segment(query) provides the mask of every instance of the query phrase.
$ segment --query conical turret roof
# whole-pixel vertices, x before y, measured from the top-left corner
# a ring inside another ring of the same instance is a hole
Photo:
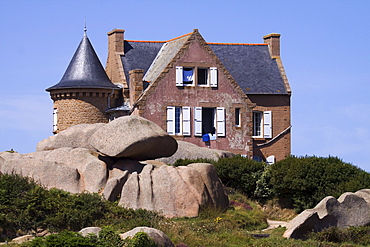
[[[51,87],[46,89],[46,91],[49,91],[57,89],[78,88],[101,88],[114,89],[119,87],[113,84],[108,77],[86,34],[86,30],[84,35],[67,69],[59,83]]]

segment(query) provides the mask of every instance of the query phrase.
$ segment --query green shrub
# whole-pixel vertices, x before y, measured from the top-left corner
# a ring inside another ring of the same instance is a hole
[[[40,237],[33,240],[26,244],[24,245],[31,247],[67,247],[65,246],[72,247],[92,247],[99,246],[96,239],[84,237],[80,234],[75,232],[67,231],[66,230],[56,234],[52,234],[42,238]]]
[[[199,158],[201,159],[180,159],[176,160],[176,162],[172,165],[176,167],[179,166],[186,166],[193,163],[208,163],[212,164],[216,161],[209,159],[203,159]]]
[[[291,200],[291,204],[297,211],[301,211],[305,209],[314,207],[321,199],[327,196],[339,197],[343,192],[354,192],[360,189],[369,188],[370,184],[370,174],[348,163],[342,162],[339,158],[333,157],[324,158],[316,157],[301,157],[299,158],[291,156],[272,165],[269,170],[271,178],[270,183],[276,196],[282,199],[286,199]]]
[[[214,162],[214,165],[217,171],[219,177],[225,186],[233,188],[237,190],[251,198],[257,198],[256,192],[257,186],[257,181],[260,180],[263,173],[268,166],[264,163],[255,161],[238,155],[232,157],[219,159],[217,162]],[[257,194],[261,195],[262,193]]]

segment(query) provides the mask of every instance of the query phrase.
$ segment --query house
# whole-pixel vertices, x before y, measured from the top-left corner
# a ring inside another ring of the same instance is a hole
[[[290,106],[291,90],[280,57],[280,34],[265,35],[263,44],[225,43],[207,43],[196,28],[190,33],[165,41],[141,41],[124,39],[124,29],[115,29],[108,33],[108,56],[105,72],[85,32],[84,36],[64,75],[59,83],[47,89],[54,102],[54,134],[76,124],[105,122],[124,115],[138,115],[153,121],[177,139],[212,148],[231,151],[254,159],[271,163],[283,159],[291,153],[290,120]]]
[[[291,127],[290,106],[291,90],[280,57],[280,34],[265,35],[263,44],[226,43],[207,43],[196,28],[192,32],[167,41],[140,41],[124,39],[124,29],[115,29],[108,33],[108,57],[106,67],[106,72],[113,83],[122,87],[125,103],[130,109],[129,114],[138,115],[155,122],[177,139],[217,149],[227,150],[271,163],[282,159],[291,154],[291,142],[290,131]]]

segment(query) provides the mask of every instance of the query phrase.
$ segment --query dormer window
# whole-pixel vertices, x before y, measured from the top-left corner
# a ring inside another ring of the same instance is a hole
[[[217,67],[187,67],[177,66],[176,69],[176,86],[190,86],[213,87],[217,87],[218,82],[217,75]]]

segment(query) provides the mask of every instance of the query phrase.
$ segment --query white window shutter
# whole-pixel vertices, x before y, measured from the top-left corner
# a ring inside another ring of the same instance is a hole
[[[263,114],[263,130],[264,138],[272,138],[272,112],[270,111],[264,111]]]
[[[225,136],[226,133],[225,132],[226,127],[225,120],[225,108],[223,107],[217,107],[217,129],[217,136]]]
[[[57,121],[58,117],[57,114],[58,116],[57,108],[54,108],[53,111],[53,131],[57,131]]]
[[[183,135],[186,136],[190,136],[191,134],[191,126],[190,122],[191,120],[190,111],[190,107],[185,106],[183,107],[182,108],[183,127]]]
[[[168,106],[167,109],[167,133],[170,135],[175,135],[175,107],[171,106]]]
[[[217,69],[217,67],[210,67],[210,83],[211,87],[217,87],[218,85]]]
[[[275,156],[273,155],[269,156],[266,158],[266,163],[269,165],[271,165],[275,163]]]
[[[176,86],[183,86],[183,67],[181,66],[177,66],[176,69]]]
[[[197,136],[202,136],[202,107],[195,107],[194,110],[194,135]]]

